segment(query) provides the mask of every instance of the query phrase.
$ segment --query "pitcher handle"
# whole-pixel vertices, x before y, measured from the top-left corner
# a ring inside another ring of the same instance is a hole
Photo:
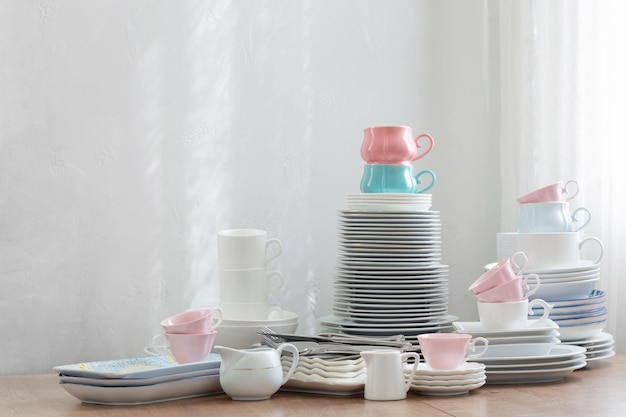
[[[412,358],[415,360],[414,364],[409,375],[408,379],[405,380],[405,392],[408,392],[411,386],[420,361],[420,355],[416,352],[409,352],[401,355],[401,362],[403,363],[407,362],[407,359]]]
[[[291,351],[292,355],[293,355],[291,367],[290,368],[283,378],[282,385],[286,383],[295,371],[298,364],[299,356],[298,350],[295,345],[288,343],[283,343],[276,348],[276,350],[280,357],[284,349],[285,350]]]

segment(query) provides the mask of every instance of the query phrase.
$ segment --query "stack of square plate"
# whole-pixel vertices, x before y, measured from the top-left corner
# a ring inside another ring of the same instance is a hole
[[[423,333],[451,330],[451,323],[458,318],[448,315],[448,266],[441,264],[441,225],[438,211],[367,211],[339,210],[339,259],[334,285],[333,315],[321,318],[320,326],[330,331],[373,336],[385,336],[403,334],[412,343],[417,344],[417,335]]]
[[[419,364],[411,384],[411,391],[421,394],[427,395],[448,396],[465,394],[480,387],[485,384],[486,378],[484,365],[480,363],[467,362],[453,370],[433,370],[428,364],[422,363]],[[413,366],[407,364],[405,367],[405,376],[410,378],[410,373]]]
[[[282,386],[280,390],[303,392],[328,395],[351,395],[363,393],[366,376],[366,369],[364,361],[361,357],[353,359],[348,358],[342,359],[336,357],[329,359],[317,356],[300,356],[294,372],[290,379]],[[292,367],[292,356],[286,355],[281,358],[283,368],[286,373]]]
[[[69,393],[83,402],[88,403],[108,405],[134,405],[158,402],[216,394],[222,392],[219,380],[220,356],[211,353],[207,361],[185,364],[178,364],[173,357],[164,355],[131,358],[107,361],[89,362],[58,366],[53,369],[59,372],[60,385]]]
[[[585,348],[560,344],[558,338],[558,325],[548,318],[547,320],[529,320],[529,324],[526,328],[496,330],[484,329],[480,322],[457,322],[453,323],[456,332],[470,334],[474,337],[483,336],[490,342],[486,354],[474,360],[486,365],[487,384],[530,383],[538,383],[558,381],[573,371],[586,366]]]

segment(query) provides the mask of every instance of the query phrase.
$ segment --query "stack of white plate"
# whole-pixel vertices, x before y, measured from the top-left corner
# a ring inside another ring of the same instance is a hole
[[[467,362],[453,370],[433,370],[428,364],[422,363],[419,364],[411,384],[411,391],[421,394],[428,395],[448,396],[465,394],[480,387],[485,384],[486,378],[484,365],[480,363]],[[413,365],[405,365],[405,376],[410,378],[410,373]]]
[[[350,210],[381,211],[426,211],[430,209],[432,204],[432,194],[426,194],[390,193],[356,193],[347,195],[347,205]]]
[[[150,403],[215,394],[223,392],[219,381],[220,355],[210,354],[207,361],[184,364],[179,364],[170,356],[149,356],[106,361],[90,362],[59,366],[53,369],[59,372],[60,385],[69,393],[83,402],[87,403],[113,405],[133,405]]]
[[[281,390],[330,395],[353,395],[363,392],[366,378],[366,369],[364,361],[361,357],[354,359],[327,359],[317,356],[300,356],[294,372],[286,384],[282,385]],[[290,355],[282,356],[282,365],[285,373],[292,367],[292,359]]]
[[[606,295],[604,291],[600,290],[593,290],[582,297],[573,298],[567,299],[567,298],[548,300],[553,307],[549,315],[550,319],[559,325],[560,340],[564,341],[570,341],[583,340],[594,336],[600,333],[606,325],[608,317],[608,313],[606,305]],[[542,309],[538,308],[536,313],[540,314]]]
[[[489,349],[485,355],[475,360],[486,365],[487,384],[505,384],[540,383],[560,381],[573,371],[584,367],[586,364],[585,347],[555,344],[546,352],[529,352],[527,345],[520,344],[518,345],[508,345],[506,349]]]
[[[441,225],[438,211],[386,212],[340,210],[339,215],[339,259],[334,285],[333,315],[321,318],[320,325],[330,331],[373,336],[404,335],[413,343],[417,343],[416,336],[421,333],[434,332],[451,329],[451,323],[458,318],[448,315],[448,266],[439,263],[441,259]]]
[[[547,301],[558,300],[563,300],[587,297],[595,288],[600,279],[600,264],[587,260],[582,260],[578,265],[573,267],[545,270],[539,270],[527,271],[526,274],[534,273],[538,275],[540,280],[540,285],[538,291],[533,294],[531,298],[540,298]]]
[[[615,355],[615,342],[612,335],[604,332],[600,332],[591,337],[581,340],[562,343],[565,345],[575,345],[583,347],[586,349],[586,358],[587,362],[591,362],[609,358]]]

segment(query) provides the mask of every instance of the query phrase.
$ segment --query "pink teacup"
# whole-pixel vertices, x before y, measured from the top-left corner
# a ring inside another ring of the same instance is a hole
[[[164,319],[160,323],[166,333],[175,334],[198,334],[209,333],[218,327],[222,321],[222,310],[218,307],[213,308],[205,308],[186,311],[169,317]],[[217,317],[213,317],[214,313]]]
[[[155,336],[152,340],[152,345],[144,348],[144,352],[150,355],[172,355],[179,364],[205,361],[212,349],[217,331],[197,334],[174,334],[166,333]],[[167,341],[164,345],[162,340],[164,336]]]
[[[361,149],[361,157],[369,164],[409,164],[427,155],[432,149],[434,144],[434,140],[429,134],[423,133],[414,138],[412,128],[405,126],[383,126],[381,127],[372,127],[364,129],[364,138]],[[425,139],[428,143],[427,149],[421,150],[419,143],[420,139]]]
[[[470,334],[452,333],[425,333],[417,336],[422,354],[426,362],[432,369],[441,370],[449,370],[456,369],[468,359],[476,359],[486,353],[489,341],[482,337],[477,337],[473,339]],[[468,349],[475,353],[476,343],[480,341],[483,345],[482,351],[477,354],[467,356]]]
[[[517,199],[520,204],[535,203],[556,202],[569,201],[577,195],[579,191],[579,183],[575,180],[569,180],[564,185],[561,181],[536,190],[522,196]],[[571,186],[571,190],[567,187]]]
[[[520,276],[523,272],[528,261],[528,259],[524,252],[517,252],[509,258],[506,258],[484,273],[467,289],[475,294],[479,294],[503,284]],[[516,273],[515,269],[519,270]]]
[[[485,303],[512,302],[519,301],[526,299],[538,290],[540,283],[539,278],[537,274],[531,274],[517,277],[498,286],[484,292],[476,294],[477,301]],[[531,290],[528,285],[528,279],[535,279],[535,284]],[[524,290],[528,290],[525,294]]]

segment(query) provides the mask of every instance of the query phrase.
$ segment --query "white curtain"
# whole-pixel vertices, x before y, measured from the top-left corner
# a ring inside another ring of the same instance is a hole
[[[572,207],[584,206],[592,211],[592,220],[581,234],[600,237],[605,246],[600,287],[608,294],[609,322],[605,330],[616,337],[618,351],[626,347],[626,309],[621,299],[626,296],[626,267],[622,257],[626,252],[626,222],[623,211],[626,201],[626,137],[623,123],[626,116],[626,48],[626,3],[619,0],[584,1],[580,0],[523,1],[519,0],[488,0],[490,103],[490,134],[495,143],[500,143],[502,231],[514,231],[518,212],[516,197],[534,189],[554,182],[575,179],[581,184],[581,192],[571,203]]]

